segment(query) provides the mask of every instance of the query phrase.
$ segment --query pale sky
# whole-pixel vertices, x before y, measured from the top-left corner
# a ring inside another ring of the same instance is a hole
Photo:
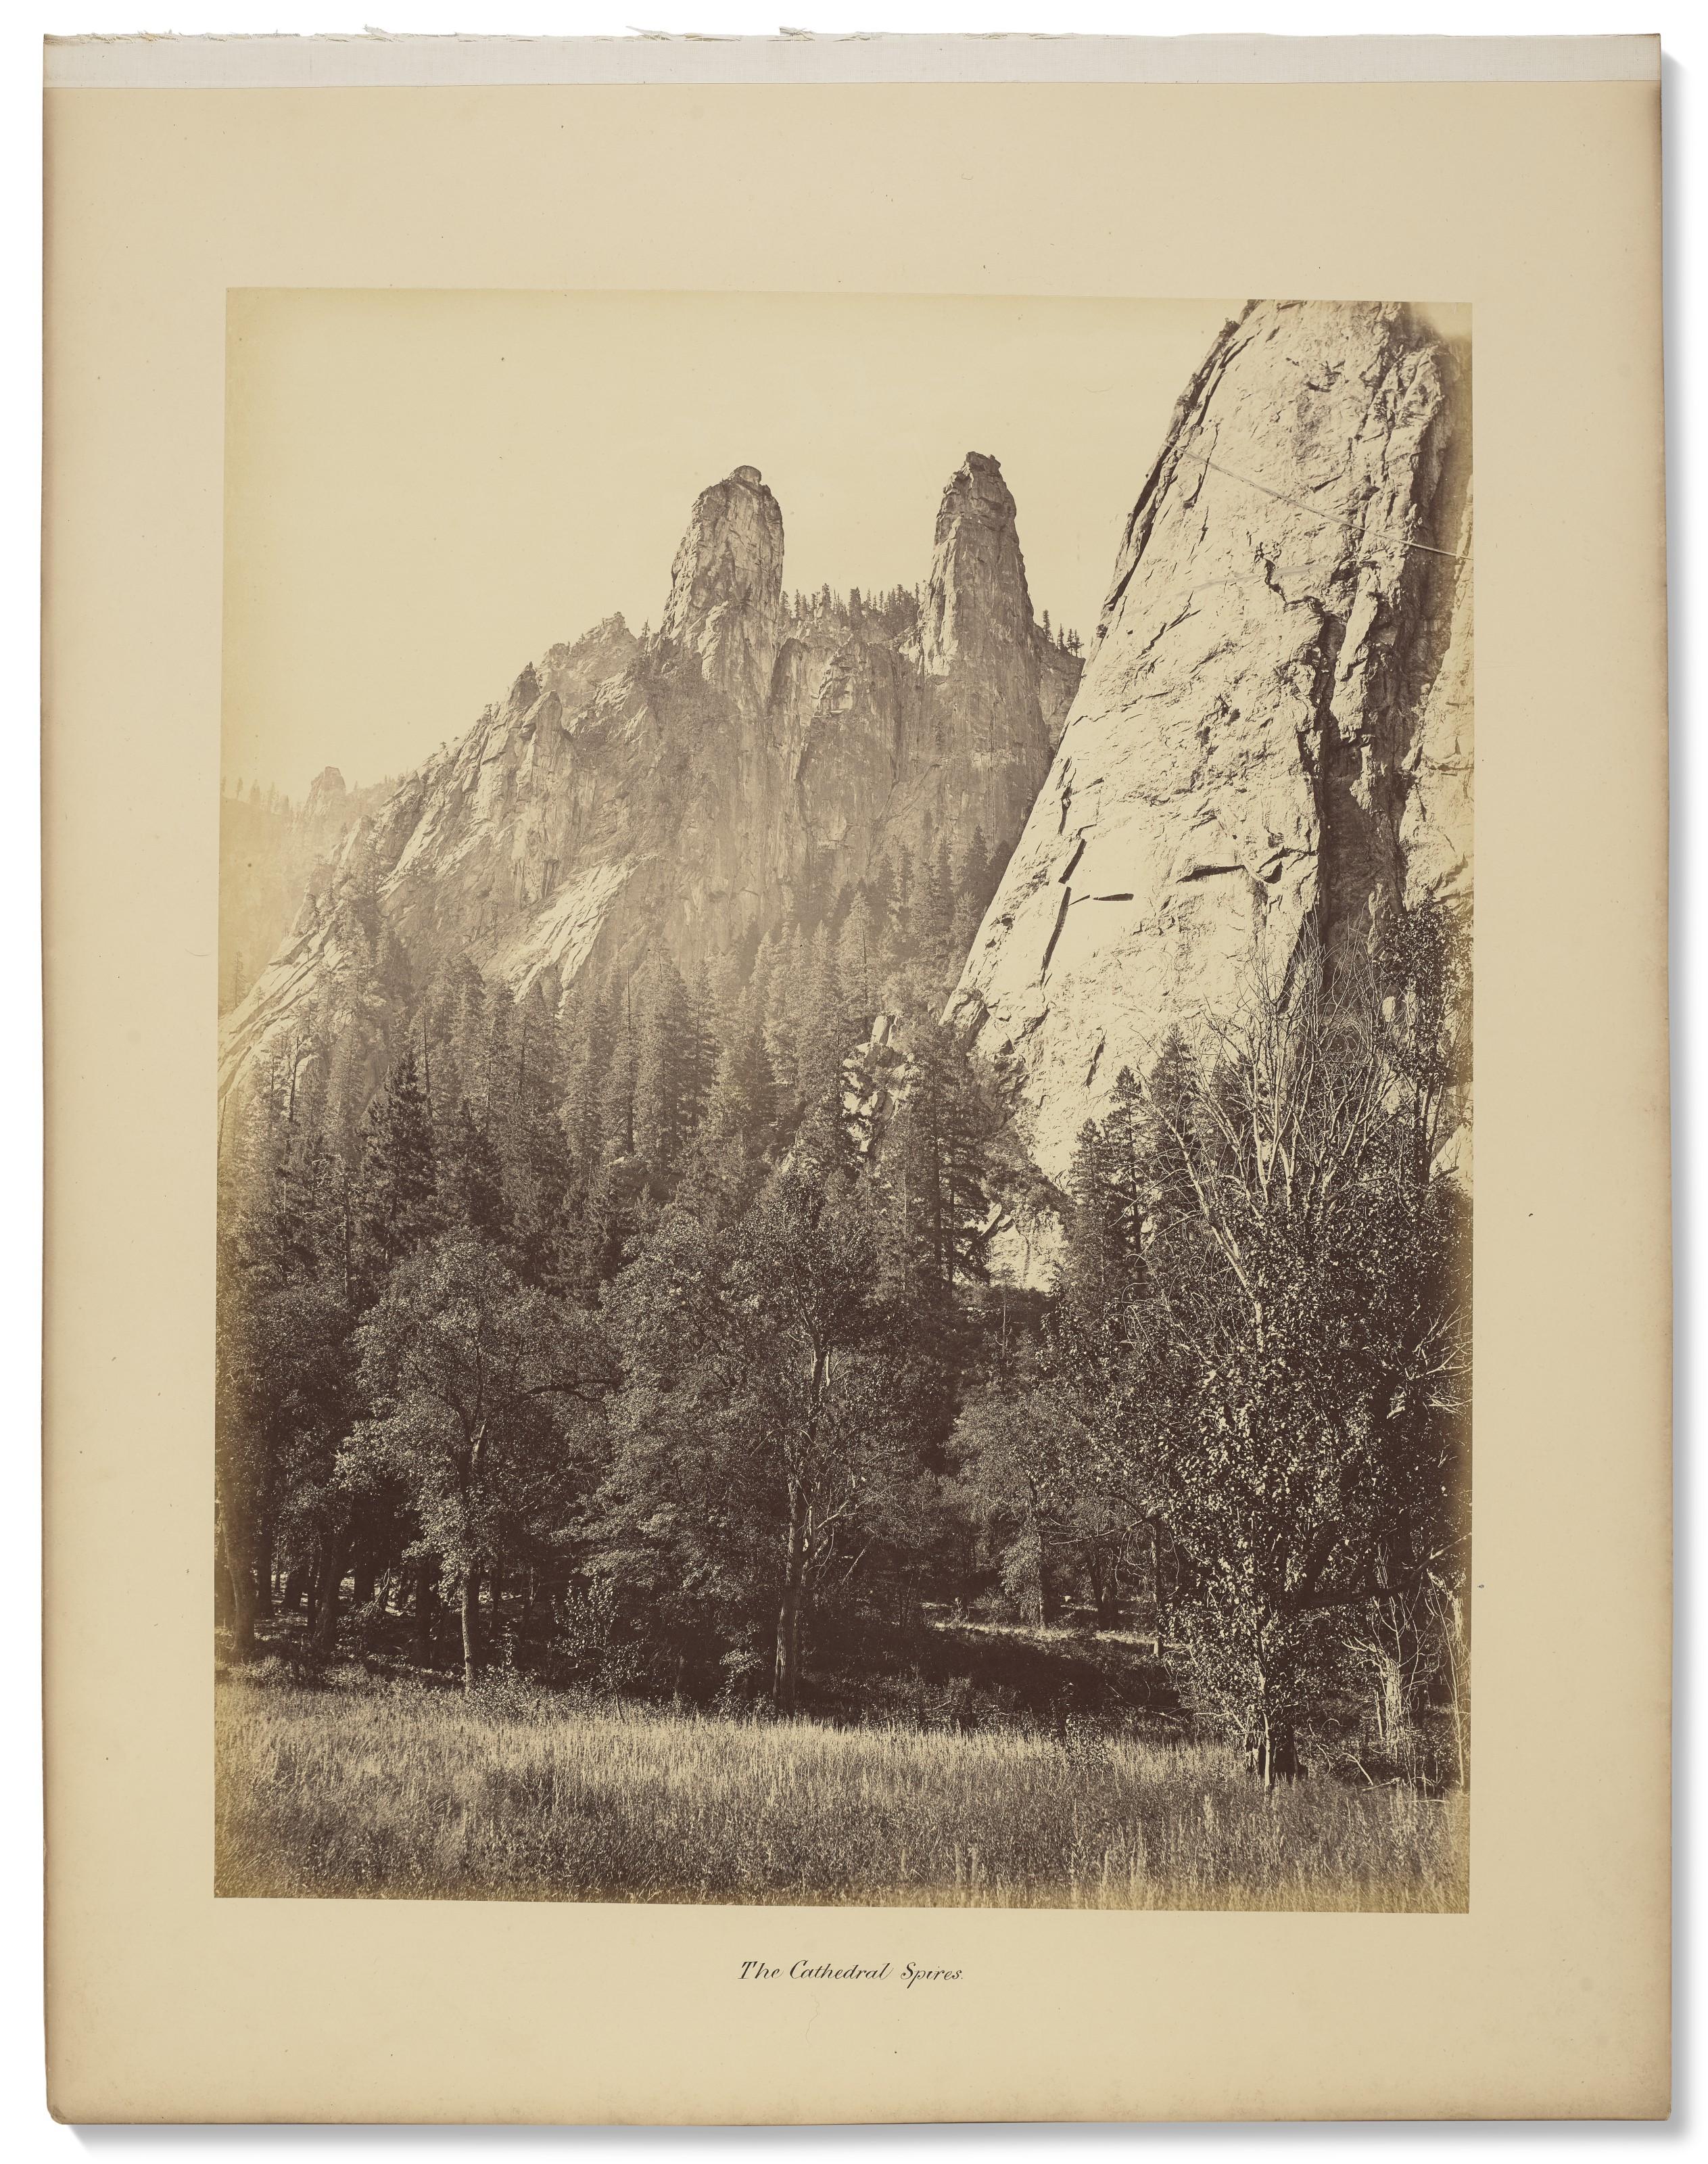
[[[942,487],[970,449],[996,454],[1015,497],[1034,607],[1090,634],[1107,583],[1121,530],[1188,376],[1237,304],[938,297],[261,291],[233,293],[229,311],[223,771],[302,794],[322,766],[337,764],[353,785],[404,770],[465,730],[531,659],[619,609],[635,628],[661,616],[673,557],[695,495],[742,463],[759,466],[782,507],[788,587],[884,587],[925,577]]]
[[[1014,496],[1034,607],[1089,635],[1105,594],[1122,529],[1188,378],[1238,303],[952,297],[262,291],[232,293],[229,312],[223,771],[302,795],[321,767],[337,764],[353,785],[402,772],[466,729],[532,658],[619,610],[635,628],[661,616],[673,557],[695,495],[742,463],[759,466],[782,507],[787,587],[880,588],[925,577],[942,487],[970,449],[995,454]]]

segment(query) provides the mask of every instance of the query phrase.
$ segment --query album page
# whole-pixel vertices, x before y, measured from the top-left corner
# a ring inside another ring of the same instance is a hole
[[[151,39],[49,42],[45,806],[48,1119],[46,1565],[50,2098],[66,2120],[676,2123],[1664,2116],[1669,2108],[1669,1311],[1658,55],[1654,40],[790,39],[771,40]]]

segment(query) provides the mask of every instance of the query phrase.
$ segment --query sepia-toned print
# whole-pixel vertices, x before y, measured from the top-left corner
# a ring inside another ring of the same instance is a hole
[[[1470,354],[1467,311],[1421,304],[347,294],[233,299],[218,1043],[216,1890],[234,1896],[1424,1911],[1464,1909],[1469,1892],[1472,770]]]

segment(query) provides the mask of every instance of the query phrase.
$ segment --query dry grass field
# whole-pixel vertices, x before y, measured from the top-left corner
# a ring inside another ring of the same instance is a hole
[[[218,1893],[229,1895],[1256,1909],[1457,1910],[1467,1904],[1467,1804],[1464,1796],[1307,1778],[1265,1794],[1226,1746],[1096,1735],[959,1734],[675,1715],[513,1689],[472,1698],[408,1683],[368,1684],[350,1675],[351,1688],[308,1689],[234,1677],[218,1690]]]

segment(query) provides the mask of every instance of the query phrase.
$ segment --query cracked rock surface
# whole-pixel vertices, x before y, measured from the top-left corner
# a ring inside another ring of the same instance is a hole
[[[1207,1017],[1237,1009],[1260,948],[1277,982],[1311,927],[1326,943],[1364,938],[1385,910],[1469,901],[1471,860],[1469,394],[1468,367],[1453,349],[1397,305],[1253,303],[1225,328],[1176,407],[1162,451],[1130,517],[1091,652],[1053,764],[976,940],[949,1010],[1002,1072],[1035,1161],[1055,1181],[1065,1176],[1084,1121],[1102,1116],[1122,1065],[1146,1070],[1172,1025],[1194,1034]]]

